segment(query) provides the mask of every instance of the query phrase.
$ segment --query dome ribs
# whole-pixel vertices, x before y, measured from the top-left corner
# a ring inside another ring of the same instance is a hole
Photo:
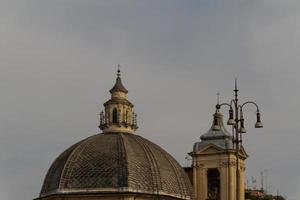
[[[169,162],[172,167],[173,171],[174,172],[176,176],[175,175],[177,182],[177,183],[179,187],[178,187],[180,191],[180,194],[183,195],[185,193],[183,188],[184,188],[181,181],[183,180],[179,180],[179,178],[181,179],[180,173],[179,173],[177,168],[175,167],[173,163],[174,161],[172,162],[169,157],[170,156],[166,156],[166,154],[162,154],[162,156],[164,156]]]
[[[173,170],[176,175],[177,182],[180,190],[181,192],[182,197],[192,197],[193,195],[192,189],[185,187],[187,183],[189,180],[185,177],[182,176],[182,168],[178,166],[175,166],[176,160],[175,163],[173,157],[169,156],[165,156],[169,154],[166,151],[165,154],[162,154],[169,162],[172,166]]]
[[[94,138],[96,136],[92,136],[84,140],[75,148],[74,148],[67,161],[65,165],[62,173],[60,182],[59,187],[59,189],[68,188],[69,186],[70,179],[72,178],[72,173],[74,169],[74,165],[76,165],[78,158],[80,158],[81,153],[85,148],[87,145],[88,141]]]
[[[134,136],[127,134],[122,134],[123,136],[126,151],[128,162],[128,186],[129,188],[133,188],[135,190],[144,191],[148,191],[152,193],[153,187],[153,182],[152,178],[151,169],[149,165],[150,164],[144,150],[143,150],[141,145],[134,138],[139,136]]]
[[[193,199],[193,195],[192,187],[184,171],[173,157],[157,145],[142,137],[134,134],[115,132],[117,133],[105,133],[92,136],[72,146],[60,155],[53,163],[49,170],[45,179],[39,199],[44,199],[44,197],[60,194],[64,196],[80,194],[97,195],[104,195],[113,193],[143,195],[158,197],[164,199],[181,199],[188,200]]]
[[[118,151],[117,136],[116,134],[106,140],[99,139],[104,135],[96,135],[94,140],[83,142],[80,148],[74,149],[74,156],[71,156],[69,160],[70,160],[66,166],[65,174],[64,178],[61,183],[62,187],[66,189],[71,188],[84,188],[88,189],[97,188],[110,188],[119,187],[119,172],[125,170],[119,168],[119,163],[120,158]],[[124,188],[126,181],[123,181],[122,186]]]
[[[139,137],[134,137],[135,141],[141,146],[145,153],[149,162],[149,167],[151,168],[151,172],[153,188],[153,193],[158,194],[159,194],[160,190],[162,189],[161,184],[160,175],[160,171],[159,171],[157,162],[153,153],[149,147],[145,142],[145,139],[142,139],[141,141],[141,137],[137,136]]]
[[[178,184],[178,176],[179,176],[174,169],[175,162],[178,166],[179,166],[175,160],[174,159],[170,159],[171,157],[169,154],[160,147],[159,146],[154,144],[151,150],[152,150],[158,163],[160,164],[159,168],[161,176],[160,177],[162,184],[162,191],[166,191],[170,194],[176,194],[182,196],[182,192],[180,188],[181,186],[179,182]]]
[[[44,183],[41,190],[40,195],[47,193],[50,191],[56,190],[58,189],[60,184],[61,176],[63,172],[65,164],[73,151],[80,143],[79,141],[78,143],[77,143],[73,145],[64,152],[57,158],[55,160],[52,165],[48,171],[44,181]]]
[[[128,169],[128,165],[126,151],[123,138],[123,134],[118,134],[118,137],[121,138],[117,140],[118,150],[118,157],[119,155],[118,162],[118,169],[119,167],[118,174],[118,183],[119,187],[128,187],[128,173],[129,175]]]

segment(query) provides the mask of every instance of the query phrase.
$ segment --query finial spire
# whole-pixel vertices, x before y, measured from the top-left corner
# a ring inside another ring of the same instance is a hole
[[[118,68],[117,71],[117,76],[120,77],[121,75],[121,73],[120,69],[121,67],[119,63],[117,67]]]
[[[235,95],[235,99],[237,103],[238,100],[238,90],[239,92],[237,85],[237,78],[235,78],[235,90],[234,88]]]
[[[127,94],[128,92],[128,91],[123,85],[121,79],[121,74],[120,67],[122,66],[118,65],[116,82],[114,86],[110,91],[111,93],[116,92],[122,92]]]

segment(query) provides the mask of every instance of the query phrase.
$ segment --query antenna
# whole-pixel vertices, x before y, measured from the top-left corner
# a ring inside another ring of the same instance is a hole
[[[264,171],[265,177],[265,186],[266,194],[268,192],[271,186],[268,185],[268,171],[270,170],[267,169],[262,170]]]
[[[261,190],[264,191],[264,180],[263,171],[261,171]]]

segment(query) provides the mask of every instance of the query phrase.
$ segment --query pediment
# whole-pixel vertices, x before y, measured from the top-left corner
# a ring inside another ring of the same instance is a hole
[[[212,154],[219,153],[224,151],[223,149],[213,144],[208,144],[208,145],[199,150],[200,151],[194,152],[197,154]]]

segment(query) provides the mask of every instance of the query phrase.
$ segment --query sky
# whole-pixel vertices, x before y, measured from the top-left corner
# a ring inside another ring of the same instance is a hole
[[[243,145],[250,156],[247,160],[246,171],[250,186],[254,186],[251,182],[251,177],[257,180],[257,187],[260,187],[260,171],[264,172],[265,186],[272,194],[278,191],[289,200],[300,200],[300,149],[299,145],[300,135],[299,110],[300,64],[300,2],[296,0],[196,0],[183,1],[177,0],[109,0],[53,0],[35,1],[0,0],[0,180],[0,199],[10,200],[21,199],[31,199],[38,197],[44,177],[53,160],[63,151],[74,143],[98,132],[99,113],[103,108],[103,103],[110,98],[109,91],[114,84],[117,64],[121,65],[123,83],[129,91],[129,99],[135,106],[138,117],[139,129],[136,133],[161,146],[177,159],[184,167],[187,163],[185,157],[192,149],[194,143],[200,141],[200,136],[210,128],[217,98],[216,93],[220,92],[220,102],[229,102],[233,97],[234,78],[238,78],[239,93],[241,102],[253,100],[260,106],[264,129],[254,129],[255,117],[255,107],[247,106],[244,112],[247,132],[244,137]],[[226,117],[228,111],[222,110]]]

